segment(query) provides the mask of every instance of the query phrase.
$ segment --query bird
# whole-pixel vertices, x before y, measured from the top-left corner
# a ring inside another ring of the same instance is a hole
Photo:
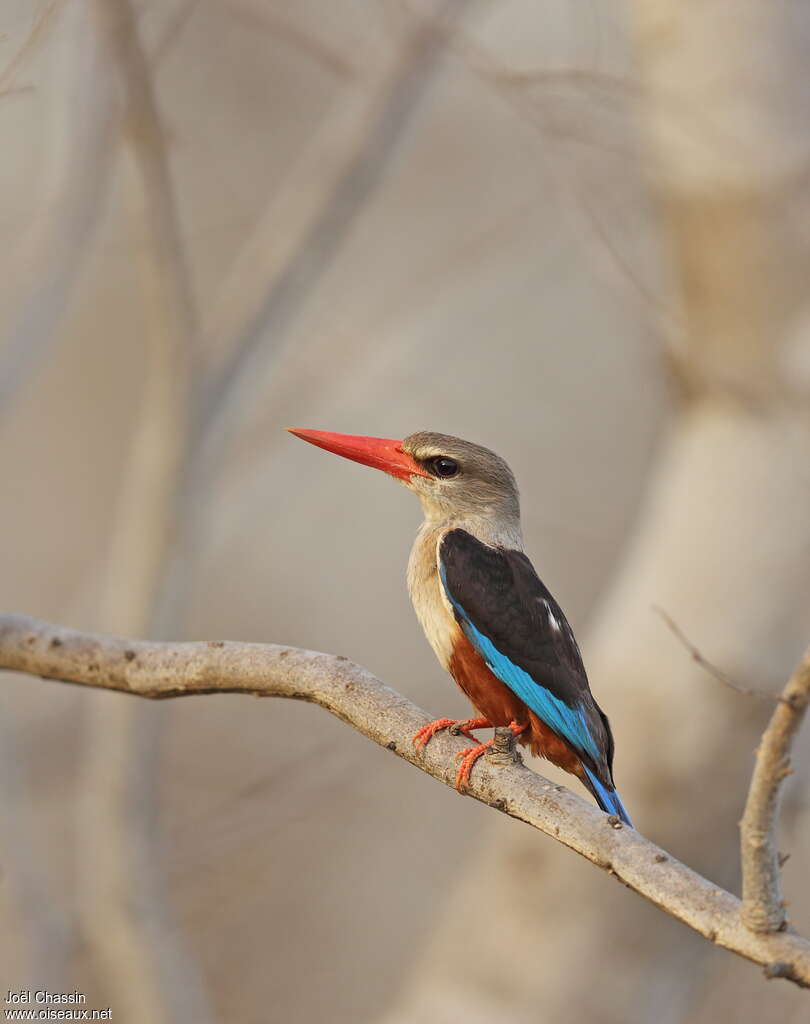
[[[459,791],[466,789],[474,765],[494,741],[479,742],[476,731],[507,726],[518,742],[580,779],[601,809],[632,828],[632,822],[616,790],[613,774],[614,742],[609,721],[593,697],[577,640],[560,606],[538,576],[523,547],[518,486],[506,461],[489,449],[453,436],[422,430],[399,440],[287,427],[292,434],[322,449],[389,474],[418,496],[425,514],[408,561],[407,586],[416,615],[438,660],[469,699],[478,715],[466,720],[440,718],[422,727],[412,739],[419,751],[444,728],[466,737],[475,745],[460,752],[456,786]]]

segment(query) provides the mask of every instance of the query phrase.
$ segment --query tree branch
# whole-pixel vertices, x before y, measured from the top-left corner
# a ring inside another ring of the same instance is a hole
[[[780,857],[776,842],[776,830],[782,781],[790,774],[790,748],[804,717],[810,698],[810,647],[788,682],[774,711],[757,750],[755,766],[741,824],[741,853],[743,888],[742,920],[755,933],[770,933],[782,931],[788,923],[780,889]]]
[[[455,783],[455,764],[451,755],[465,747],[462,739],[440,733],[422,753],[415,750],[410,738],[428,719],[423,711],[346,658],[275,645],[216,641],[189,643],[152,643],[73,631],[21,616],[0,615],[0,668],[156,699],[211,693],[233,692],[298,699],[320,705],[346,723],[450,787]],[[528,824],[585,857],[649,901],[711,941],[765,967],[766,976],[786,978],[803,987],[810,987],[810,941],[785,931],[762,934],[750,930],[742,921],[740,900],[689,869],[634,830],[624,828],[574,794],[518,764],[493,764],[488,758],[475,770],[468,792],[474,798]],[[808,665],[797,688],[806,704],[810,672]],[[798,722],[788,727],[791,736]]]
[[[715,678],[740,694],[775,700],[777,705],[759,746],[743,817],[740,823],[743,888],[742,919],[747,927],[756,933],[769,933],[784,930],[787,924],[786,912],[780,889],[780,869],[782,864],[776,839],[781,783],[791,772],[789,755],[792,742],[800,726],[810,699],[810,647],[779,697],[761,691],[740,686],[703,656],[669,615],[661,608],[654,606],[654,610],[691,654],[693,660]]]

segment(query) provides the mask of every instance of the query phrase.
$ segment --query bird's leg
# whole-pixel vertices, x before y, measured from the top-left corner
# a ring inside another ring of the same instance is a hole
[[[460,763],[456,780],[456,790],[462,792],[470,778],[471,771],[476,761],[492,747],[495,740],[491,739],[485,742],[457,753],[455,757]],[[519,724],[513,720],[508,726],[515,738],[522,734],[528,727],[529,723]]]
[[[438,732],[447,728],[453,735],[463,734],[476,743],[478,739],[473,735],[472,730],[493,727],[487,718],[480,717],[461,721],[444,718],[433,721],[423,727],[412,737],[412,741],[419,750],[423,749],[430,739]]]

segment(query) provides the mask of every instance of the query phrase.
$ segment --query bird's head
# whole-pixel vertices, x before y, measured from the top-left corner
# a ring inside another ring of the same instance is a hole
[[[498,520],[506,526],[519,529],[519,496],[514,476],[505,461],[489,449],[455,437],[427,431],[414,433],[401,440],[386,439],[289,428],[294,435],[319,447],[355,461],[381,470],[399,480],[420,497],[427,520],[438,521]]]

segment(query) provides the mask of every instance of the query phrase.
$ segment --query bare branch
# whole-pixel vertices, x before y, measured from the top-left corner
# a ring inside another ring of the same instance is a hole
[[[653,604],[653,611],[659,615],[669,629],[691,655],[692,660],[718,681],[740,694],[776,702],[779,698],[769,693],[759,690],[741,686],[719,668],[707,659],[702,653],[688,638],[679,626],[665,610]]]
[[[669,629],[691,654],[692,659],[716,679],[740,694],[773,700],[778,703],[759,746],[741,827],[741,858],[743,877],[742,919],[748,928],[757,933],[772,933],[786,928],[787,917],[780,889],[780,869],[788,857],[780,854],[776,844],[776,832],[781,784],[791,772],[789,753],[793,738],[801,725],[810,697],[810,648],[779,697],[758,690],[742,687],[704,657],[698,648],[692,644],[674,620],[661,607],[653,606],[653,610],[661,617]]]
[[[771,933],[781,931],[788,924],[780,889],[781,858],[776,843],[776,831],[782,782],[791,773],[790,751],[793,740],[803,720],[810,698],[810,647],[787,684],[757,750],[755,766],[741,824],[741,855],[743,882],[742,920],[755,933]]]
[[[0,668],[155,699],[227,692],[298,699],[317,704],[376,742],[450,787],[455,783],[455,764],[451,755],[464,747],[463,739],[439,734],[423,752],[416,752],[410,737],[428,720],[424,712],[347,658],[275,645],[216,641],[189,643],[152,643],[65,629],[23,616],[0,615]],[[472,797],[535,828],[585,857],[634,891],[715,944],[763,966],[768,977],[787,978],[802,987],[810,987],[810,942],[789,932],[757,934],[742,924],[740,900],[687,867],[632,829],[626,829],[577,796],[517,763],[495,764],[488,759],[474,772],[468,792]],[[796,688],[806,702],[810,679],[810,663]]]

